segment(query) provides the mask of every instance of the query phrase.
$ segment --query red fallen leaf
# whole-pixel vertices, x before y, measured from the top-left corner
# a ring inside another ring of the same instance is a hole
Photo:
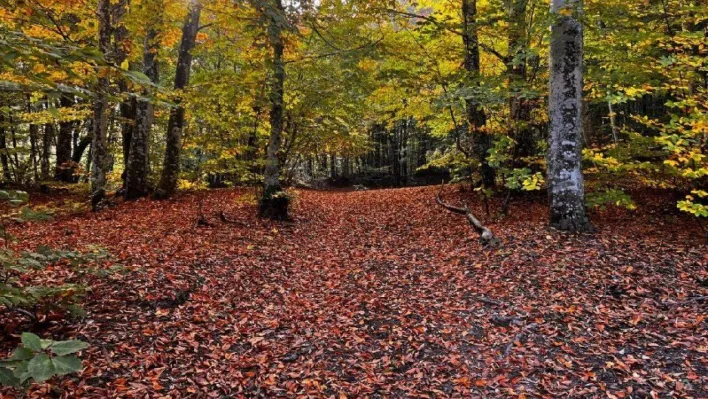
[[[593,218],[603,232],[595,236],[575,237],[546,232],[545,205],[523,198],[509,218],[494,220],[494,231],[506,241],[501,248],[483,249],[469,237],[468,227],[434,208],[435,189],[419,188],[361,193],[303,191],[293,222],[275,224],[257,219],[249,206],[236,205],[240,190],[227,190],[189,194],[166,203],[147,201],[119,205],[100,214],[57,220],[50,225],[30,225],[15,233],[32,245],[40,243],[71,247],[94,243],[103,244],[133,271],[108,280],[88,282],[87,321],[50,323],[46,335],[79,336],[93,345],[81,355],[86,369],[80,375],[51,382],[72,397],[157,396],[244,397],[322,396],[339,397],[393,396],[430,397],[454,396],[471,386],[487,397],[599,397],[604,386],[615,396],[647,397],[652,386],[661,397],[673,390],[688,398],[700,385],[700,360],[708,345],[699,330],[703,302],[684,302],[703,294],[705,254],[684,241],[695,228],[660,224],[660,236],[640,213],[628,218]],[[197,230],[192,223],[200,200],[206,210],[225,208],[230,218],[243,220],[244,226],[218,226]],[[73,274],[63,264],[36,273],[57,285]],[[192,291],[186,303],[151,310],[142,303],[169,303],[184,291]],[[488,321],[495,315],[518,319],[508,329],[497,328]],[[49,391],[46,384],[30,388],[27,397],[45,397]],[[145,384],[142,392],[126,394],[123,387],[134,382]],[[11,353],[12,338],[0,341],[2,354]],[[164,370],[158,381],[149,379],[156,370]],[[680,365],[667,359],[686,354]],[[67,239],[61,232],[68,227],[75,233]],[[7,326],[5,313],[0,311],[0,325]],[[631,324],[638,312],[645,321]],[[451,379],[458,391],[449,392]],[[166,384],[159,393],[154,383]],[[508,355],[499,359],[511,342]],[[481,203],[472,203],[482,213]]]
[[[455,379],[454,382],[456,385],[460,385],[466,387],[470,387],[471,385],[471,381],[468,377],[464,376]]]
[[[630,323],[634,326],[638,325],[642,318],[642,314],[638,313],[634,315],[630,322]]]

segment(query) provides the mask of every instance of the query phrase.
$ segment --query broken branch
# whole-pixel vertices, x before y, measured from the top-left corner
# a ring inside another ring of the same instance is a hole
[[[482,224],[469,210],[466,206],[463,208],[450,205],[442,200],[442,195],[445,183],[441,183],[441,188],[436,198],[437,204],[454,213],[465,215],[469,223],[472,227],[480,236],[481,242],[486,245],[493,244],[496,240],[494,235],[491,230]]]

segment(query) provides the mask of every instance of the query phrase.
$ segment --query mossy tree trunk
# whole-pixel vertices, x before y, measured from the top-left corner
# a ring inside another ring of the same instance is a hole
[[[272,50],[272,59],[271,90],[269,98],[271,103],[270,120],[271,130],[267,149],[263,193],[259,206],[259,215],[270,219],[283,220],[288,218],[289,199],[282,189],[280,178],[281,168],[279,155],[282,139],[284,108],[284,88],[285,74],[283,33],[285,22],[285,14],[283,5],[281,0],[273,0],[265,6],[264,10],[268,16],[268,37]]]
[[[181,103],[181,96],[174,99],[177,105],[170,112],[167,129],[165,154],[160,181],[155,194],[156,198],[166,198],[172,195],[176,189],[180,171],[181,139],[184,128],[185,110]],[[180,91],[188,85],[191,71],[192,57],[191,52],[195,46],[202,6],[199,0],[191,0],[188,13],[182,29],[182,36],[179,50],[174,83],[174,89]]]

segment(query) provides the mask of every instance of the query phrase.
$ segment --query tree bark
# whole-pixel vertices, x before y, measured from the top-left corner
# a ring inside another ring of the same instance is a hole
[[[7,145],[6,131],[4,123],[5,123],[5,118],[4,114],[0,111],[0,162],[2,167],[3,179],[6,182],[12,182],[12,176],[9,159]]]
[[[483,130],[487,120],[485,112],[479,103],[470,98],[466,98],[466,114],[468,122],[468,130],[472,138],[474,154],[480,165],[480,172],[482,180],[482,184],[487,187],[491,187],[495,186],[496,174],[494,169],[487,161],[488,150],[492,148],[492,136]],[[476,24],[477,12],[477,5],[476,0],[462,0],[463,31],[462,35],[465,52],[464,66],[469,75],[468,77],[478,78],[481,72],[480,65],[480,55],[478,35]]]
[[[165,154],[160,181],[156,193],[156,197],[166,198],[172,195],[176,189],[180,171],[181,139],[184,127],[185,111],[181,103],[181,97],[178,96],[175,101],[178,105],[171,110],[167,129]],[[191,71],[192,57],[191,52],[195,46],[199,25],[200,15],[202,6],[200,0],[191,0],[189,10],[182,29],[182,37],[179,50],[174,86],[174,90],[182,90],[188,85]]]
[[[124,24],[119,23],[127,13],[130,0],[119,0],[113,4],[111,11],[111,16],[114,22],[112,28],[113,42],[113,52],[116,65],[122,65],[128,56],[124,43],[129,39],[130,32]],[[122,101],[119,107],[121,122],[121,133],[123,160],[124,170],[122,175],[123,187],[125,187],[126,172],[128,165],[130,149],[130,144],[135,124],[136,112],[136,97],[130,93],[128,98]],[[120,77],[117,83],[119,92],[124,94],[129,92],[127,79]]]
[[[72,135],[75,121],[63,121],[59,123],[59,129],[57,139],[56,150],[55,179],[62,182],[72,182],[74,169],[71,156],[72,146]],[[72,97],[66,94],[61,96],[60,101],[61,108],[71,108],[74,102]]]
[[[270,101],[271,105],[270,118],[271,131],[267,148],[263,196],[260,202],[259,211],[260,216],[277,220],[283,220],[288,218],[288,211],[289,199],[283,191],[280,182],[280,176],[281,168],[279,158],[283,127],[285,66],[283,58],[284,46],[282,34],[285,15],[282,0],[271,0],[267,5],[266,13],[269,14],[268,37],[272,50],[272,68]]]
[[[107,134],[107,117],[108,105],[107,94],[109,83],[108,77],[98,71],[99,76],[96,89],[96,96],[93,107],[93,112],[91,158],[91,186],[92,196],[91,201],[93,210],[96,211],[101,200],[105,197],[106,183],[106,175],[108,167]],[[99,27],[98,47],[105,58],[110,52],[111,23],[110,12],[110,0],[98,0],[97,15]]]
[[[53,138],[55,134],[55,129],[54,124],[50,122],[44,125],[42,141],[42,151],[40,160],[41,180],[47,180],[51,178],[50,171],[50,157],[51,149]]]
[[[125,197],[130,200],[139,198],[148,194],[149,188],[148,178],[149,158],[149,137],[154,117],[154,113],[152,101],[142,99],[137,102],[135,118],[135,124],[130,141],[130,147],[125,179]],[[157,4],[158,10],[149,10],[157,13],[155,20],[151,20],[144,42],[143,61],[143,71],[154,84],[159,81],[157,54],[159,45],[158,34],[158,28],[162,21],[162,4]]]
[[[618,142],[619,130],[616,120],[616,114],[612,103],[611,100],[608,100],[608,106],[609,116],[611,131],[614,142],[616,146]]]
[[[35,182],[39,182],[40,178],[39,176],[38,159],[37,161],[38,153],[38,138],[39,126],[35,124],[30,124],[29,127],[30,151],[30,155],[32,168]]]
[[[509,6],[509,27],[508,42],[509,52],[507,67],[511,92],[509,101],[512,136],[517,143],[515,152],[516,156],[526,157],[535,154],[535,143],[532,130],[530,129],[531,105],[528,100],[519,95],[519,91],[523,89],[527,76],[527,62],[525,58],[528,51],[527,30],[526,26],[527,22],[526,13],[529,0],[510,0]]]
[[[548,185],[550,205],[550,220],[552,227],[565,231],[582,232],[592,231],[593,227],[586,215],[584,201],[584,184],[581,166],[581,154],[583,137],[582,114],[582,91],[583,39],[582,26],[576,17],[582,10],[582,0],[551,0],[551,9],[556,19],[551,30],[550,69],[550,96],[549,100],[550,126],[548,161]],[[567,9],[571,11],[570,16],[560,12]]]
[[[451,212],[459,214],[465,215],[470,225],[480,236],[481,243],[485,245],[493,245],[498,243],[498,241],[491,230],[485,226],[470,212],[466,205],[464,208],[453,206],[444,202],[442,198],[442,195],[444,187],[444,181],[436,198],[436,202]]]

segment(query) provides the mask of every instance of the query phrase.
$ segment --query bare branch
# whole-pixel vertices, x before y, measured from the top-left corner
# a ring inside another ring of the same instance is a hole
[[[480,239],[483,244],[488,245],[494,244],[497,241],[492,231],[482,224],[469,210],[466,206],[462,208],[450,205],[442,200],[442,195],[444,187],[444,181],[441,185],[441,189],[436,198],[437,204],[454,213],[465,215],[469,223],[480,236]]]

